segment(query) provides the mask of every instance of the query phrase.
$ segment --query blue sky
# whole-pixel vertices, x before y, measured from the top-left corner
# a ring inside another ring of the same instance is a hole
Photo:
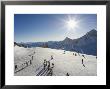
[[[14,17],[14,41],[19,42],[38,42],[55,41],[59,41],[63,40],[67,37],[72,38],[70,39],[75,39],[80,37],[87,33],[89,31],[93,29],[96,29],[97,31],[97,15],[95,14],[15,14]],[[77,22],[76,26],[74,28],[70,28],[67,24],[67,23],[69,20],[70,19],[75,20],[73,21]]]

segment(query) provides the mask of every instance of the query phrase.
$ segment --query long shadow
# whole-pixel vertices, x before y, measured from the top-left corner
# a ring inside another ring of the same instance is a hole
[[[36,76],[42,76],[45,72],[48,73],[48,71],[46,72],[47,69],[45,69],[46,70],[42,69]],[[43,65],[40,66],[39,68],[36,69],[37,72],[41,67],[43,67]],[[50,62],[51,60],[56,60],[54,58],[49,60]],[[45,76],[46,74],[44,75]],[[44,70],[44,71],[43,70]]]
[[[40,76],[44,76],[42,75],[47,71],[49,70],[47,69],[46,69],[40,74]]]
[[[48,72],[48,68],[44,69],[46,70],[42,69],[36,76],[46,76],[47,75],[49,71]]]
[[[50,69],[49,72],[48,70],[44,76],[48,76],[50,72]]]
[[[30,64],[30,65],[20,68],[22,69],[15,70],[14,74],[15,73],[16,73],[22,70],[31,65],[33,64]]]
[[[44,67],[43,69],[35,76],[39,76],[44,70]]]
[[[49,70],[45,72],[44,76],[46,76],[48,74]]]
[[[42,65],[35,70],[37,71],[42,67],[44,66]],[[52,59],[48,60],[51,61],[51,60]],[[54,60],[53,58],[52,60]]]

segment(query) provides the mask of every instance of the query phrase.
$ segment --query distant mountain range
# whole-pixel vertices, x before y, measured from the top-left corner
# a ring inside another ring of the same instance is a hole
[[[69,51],[76,51],[77,52],[86,54],[91,55],[97,55],[97,31],[93,29],[94,30],[92,30],[88,32],[83,36],[77,39],[71,39],[67,37],[62,41],[55,41],[41,42],[34,42],[22,43],[18,43],[14,42],[17,43],[14,45],[18,44],[17,45],[25,47],[41,47],[48,48],[46,47],[56,49],[61,49]]]

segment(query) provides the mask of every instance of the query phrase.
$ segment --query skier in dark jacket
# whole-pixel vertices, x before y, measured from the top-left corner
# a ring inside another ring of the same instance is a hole
[[[26,66],[28,66],[28,62],[26,62]]]
[[[82,60],[82,65],[83,63],[83,58]]]
[[[15,70],[18,68],[16,64],[15,66]]]
[[[43,65],[44,65],[44,71],[47,65],[47,62],[45,58]]]
[[[65,54],[66,50],[65,52],[65,49],[63,54]]]
[[[50,70],[49,75],[52,76],[53,74],[53,68],[52,67],[48,69]]]
[[[54,63],[51,64],[53,65],[49,68],[50,72],[49,73],[51,77],[53,74]]]
[[[53,59],[53,55],[51,55],[51,61]]]
[[[50,68],[54,68],[54,63],[52,63],[52,67]]]
[[[67,73],[66,76],[69,76],[69,73]]]
[[[49,71],[50,67],[50,61],[47,61],[48,65],[47,66],[49,67],[47,67]]]

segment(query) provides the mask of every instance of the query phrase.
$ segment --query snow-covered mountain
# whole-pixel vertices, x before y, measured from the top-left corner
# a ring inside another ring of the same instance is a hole
[[[95,30],[90,30],[92,31],[88,32],[83,36],[77,39],[71,39],[67,37],[61,42],[62,46],[61,49],[72,51],[76,51],[82,53],[93,55],[97,55],[97,31]]]
[[[55,41],[41,42],[23,43],[22,44],[28,47],[44,47],[46,44],[46,47],[56,49],[61,49],[69,51],[74,51],[86,54],[93,55],[97,55],[97,31],[93,29],[94,30],[92,30],[88,32],[83,36],[77,39],[71,39],[67,37],[62,41]]]
[[[97,55],[97,31],[95,30],[90,30],[92,31],[88,32],[83,36],[77,39],[71,39],[67,37],[62,41],[56,42],[48,42],[48,46],[51,48],[63,49],[66,50],[70,51],[74,51],[87,54],[92,55]]]

